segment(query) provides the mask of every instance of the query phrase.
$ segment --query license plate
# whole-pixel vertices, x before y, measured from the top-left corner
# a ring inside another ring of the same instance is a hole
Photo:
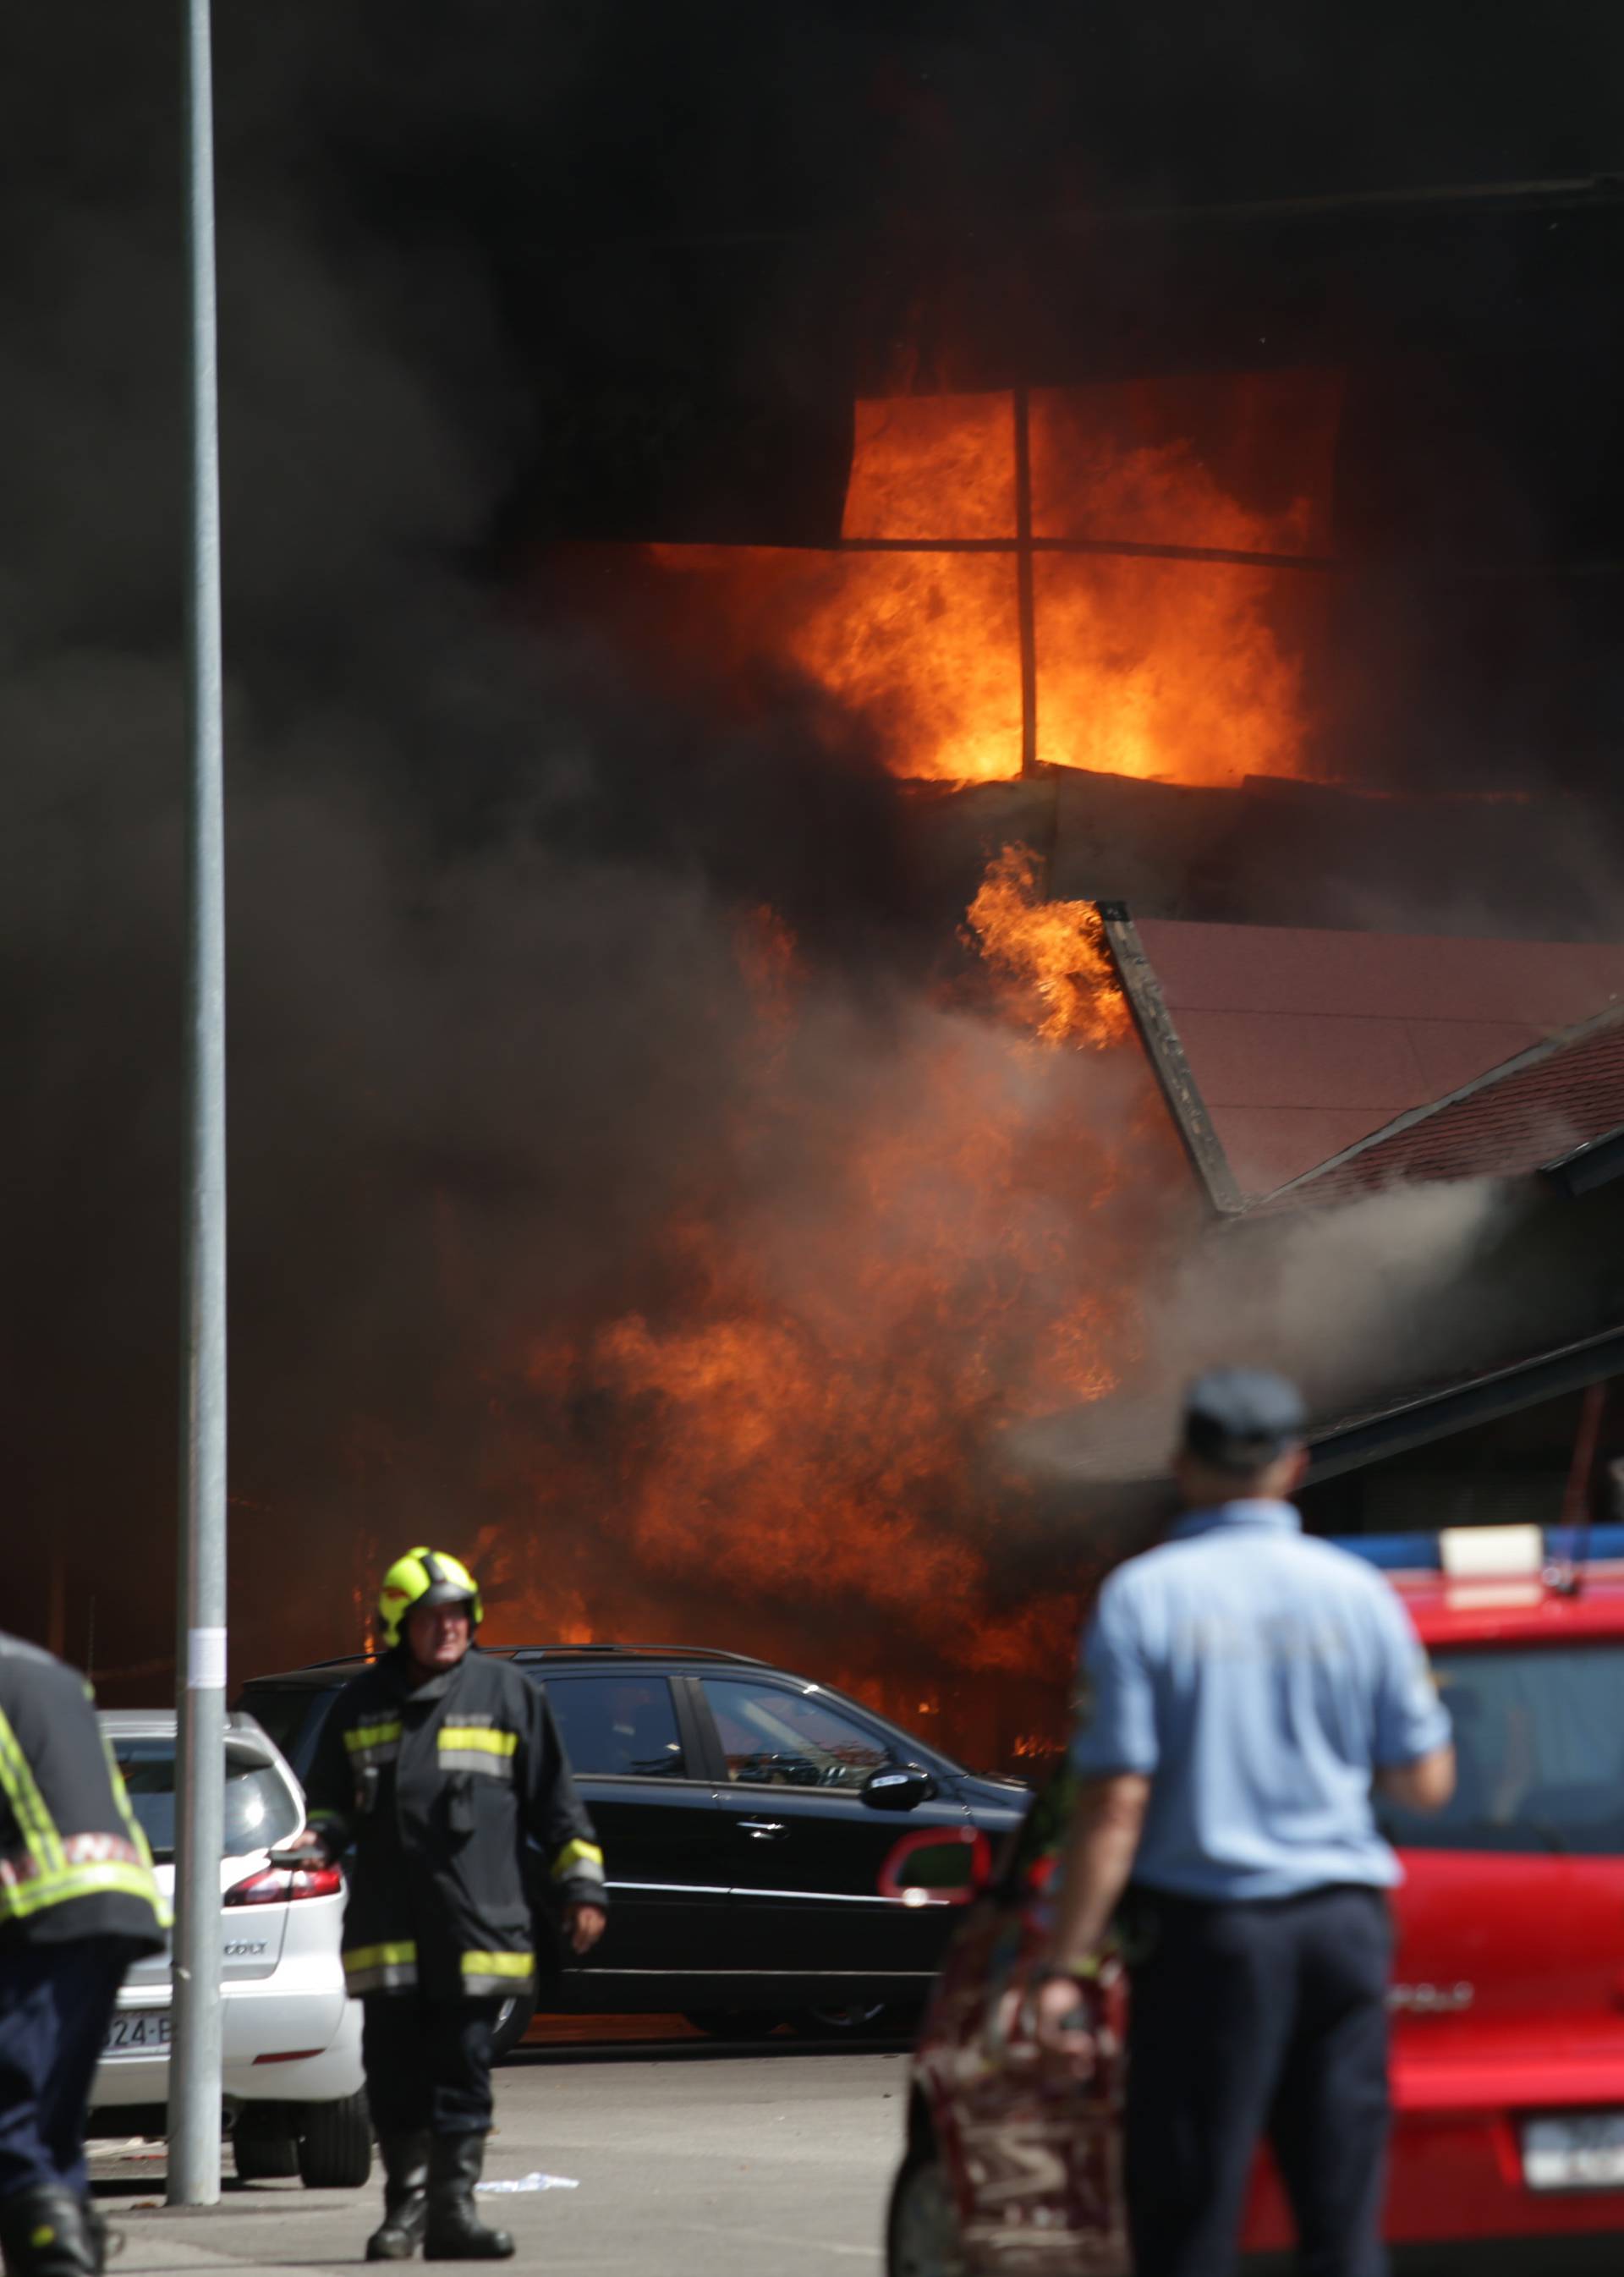
[[[103,2047],[104,2055],[168,2053],[171,2045],[172,2017],[169,2010],[133,2010],[116,2013],[108,2027]]]
[[[1524,2180],[1531,2189],[1546,2190],[1624,2188],[1624,2110],[1530,2120],[1521,2131]]]

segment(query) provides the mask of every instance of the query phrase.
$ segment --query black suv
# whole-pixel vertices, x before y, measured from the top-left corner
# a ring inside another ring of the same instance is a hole
[[[1020,1782],[978,1777],[844,1695],[743,1656],[691,1649],[606,1645],[519,1649],[503,1653],[544,1687],[605,1851],[612,1901],[609,1929],[587,1964],[568,1960],[540,1989],[544,2008],[574,2013],[683,2013],[703,2029],[733,2034],[769,2029],[785,2019],[823,2034],[876,2028],[885,2012],[918,2011],[938,1968],[953,1915],[944,1908],[881,1892],[884,1866],[903,1831],[942,1828],[949,1840],[978,1829],[995,1843],[1023,1819],[1029,1795]],[[303,1777],[333,1697],[366,1663],[358,1657],[250,1680],[240,1697]],[[530,2014],[515,2007],[500,2037],[507,2046],[522,2036]]]

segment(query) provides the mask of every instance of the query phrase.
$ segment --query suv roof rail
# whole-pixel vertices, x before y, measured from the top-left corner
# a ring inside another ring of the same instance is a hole
[[[718,1649],[664,1643],[606,1641],[510,1648],[516,1658],[547,1654],[569,1655],[623,1654],[676,1657],[758,1666],[767,1665],[759,1656]]]
[[[485,1648],[495,1656],[531,1661],[553,1656],[641,1656],[677,1658],[749,1667],[769,1666],[760,1657],[713,1648],[602,1641],[599,1641]],[[311,1676],[328,1669],[350,1669],[370,1664],[381,1656],[353,1652],[306,1664],[291,1670],[266,1673],[245,1679],[244,1692],[256,1685]]]

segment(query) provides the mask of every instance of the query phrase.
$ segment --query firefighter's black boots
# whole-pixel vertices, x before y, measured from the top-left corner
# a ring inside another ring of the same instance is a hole
[[[511,2258],[516,2250],[511,2234],[488,2228],[478,2219],[473,2194],[482,2174],[485,2136],[483,2133],[434,2136],[431,2148],[424,2259],[495,2260]]]
[[[427,2217],[431,2137],[423,2132],[400,2136],[381,2136],[379,2145],[385,2169],[385,2219],[368,2241],[367,2261],[410,2259],[423,2242]]]
[[[9,2197],[0,2207],[0,2241],[9,2277],[94,2277],[101,2265],[83,2202],[69,2189],[58,2184],[39,2187]]]

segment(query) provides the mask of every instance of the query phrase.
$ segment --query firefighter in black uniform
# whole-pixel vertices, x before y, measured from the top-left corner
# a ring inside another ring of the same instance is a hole
[[[90,1688],[77,1672],[44,1651],[0,1632],[0,2242],[11,2277],[76,2277],[103,2267],[106,2230],[90,2207],[83,2132],[90,2086],[124,1974],[137,1958],[164,1949],[169,1916],[152,1873],[150,1854],[98,1723]]]
[[[469,1649],[484,1610],[476,1580],[454,1557],[417,1548],[391,1567],[379,1596],[385,1655],[347,1687],[331,1710],[309,1784],[309,1832],[303,1839],[334,1858],[350,1853],[344,1959],[348,1990],[363,1999],[363,2058],[369,2097],[385,2168],[385,2220],[368,2243],[369,2260],[408,2259],[421,2242],[427,2258],[504,2259],[515,2251],[513,2238],[480,2222],[473,2201],[492,2117],[492,2032],[502,2000],[528,1988],[535,1976],[534,1934],[524,1862],[529,1841],[545,1857],[574,1951],[587,1952],[605,1927],[603,1858],[573,1783],[544,1693],[509,1663]]]

